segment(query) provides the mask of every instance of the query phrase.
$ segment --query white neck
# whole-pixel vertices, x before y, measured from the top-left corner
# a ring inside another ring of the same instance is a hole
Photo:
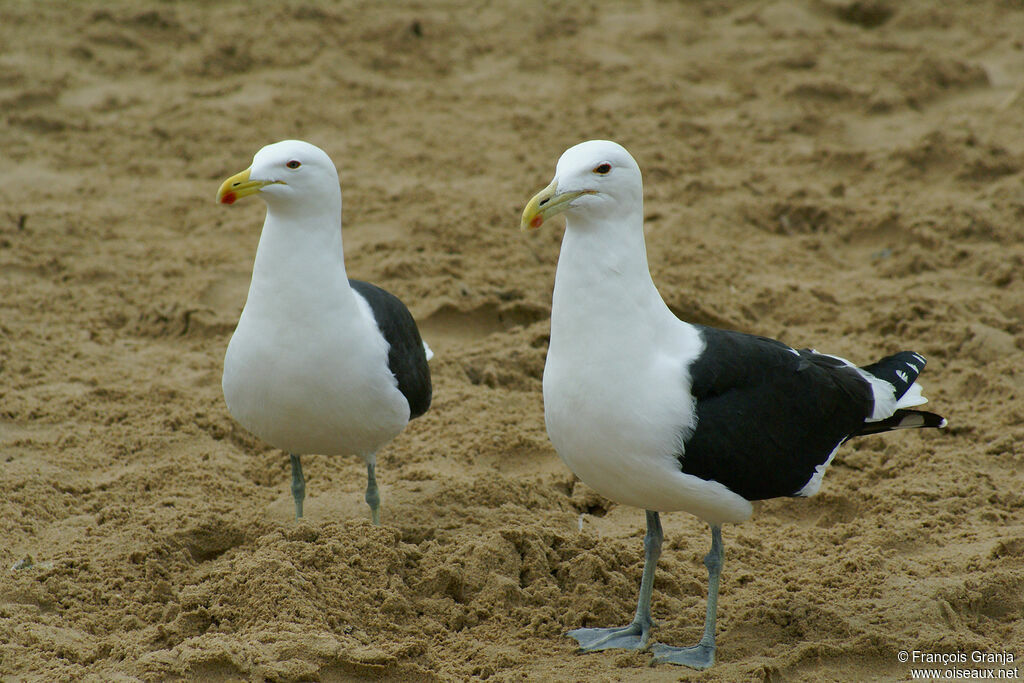
[[[324,311],[325,302],[331,302],[335,306],[356,306],[355,299],[348,284],[343,251],[340,211],[326,210],[296,219],[287,208],[269,207],[256,253],[246,308],[253,312],[265,311],[285,320],[301,322],[310,310]]]
[[[567,218],[567,225],[561,248],[555,282],[552,310],[552,346],[571,337],[578,344],[582,335],[597,334],[607,338],[609,333],[637,333],[636,325],[647,327],[657,323],[664,313],[671,315],[655,286],[649,271],[642,222],[642,211],[638,211],[626,222],[587,219],[579,217]]]

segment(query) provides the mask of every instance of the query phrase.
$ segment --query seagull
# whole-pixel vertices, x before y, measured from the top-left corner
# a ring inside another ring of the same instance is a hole
[[[710,525],[711,549],[704,559],[709,581],[704,633],[698,644],[689,648],[654,644],[654,660],[704,669],[714,664],[717,604],[723,556],[721,525],[742,522],[752,515],[751,501],[778,497],[815,495],[839,446],[851,437],[905,428],[944,427],[947,422],[937,414],[910,409],[927,402],[916,379],[926,360],[915,352],[900,352],[863,367],[810,349],[796,350],[776,340],[679,321],[664,302],[649,273],[643,229],[641,169],[627,150],[614,142],[597,140],[576,145],[560,156],[553,181],[530,200],[523,212],[521,228],[536,229],[553,216],[564,212],[567,221],[554,281],[550,342],[542,381],[547,432],[559,455],[576,476],[606,498],[646,510],[645,560],[635,618],[623,628],[579,628],[568,633],[585,652],[616,648],[643,650],[649,648],[653,581],[663,539],[659,512],[687,511]]]
[[[225,180],[218,190],[217,201],[226,205],[256,193],[266,202],[267,212],[255,257],[248,297],[226,351],[222,385],[229,412],[246,429],[269,444],[290,454],[296,519],[302,518],[305,484],[300,458],[302,454],[360,455],[367,465],[368,483],[365,495],[374,525],[380,525],[380,496],[375,474],[377,451],[401,432],[409,421],[428,411],[432,393],[428,360],[434,355],[422,340],[412,315],[398,298],[374,285],[346,277],[341,228],[342,199],[336,167],[324,151],[306,142],[287,139],[258,150],[249,168]]]

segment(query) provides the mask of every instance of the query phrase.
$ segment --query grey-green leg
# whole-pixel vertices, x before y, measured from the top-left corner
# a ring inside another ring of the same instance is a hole
[[[372,523],[377,526],[380,526],[380,494],[375,475],[375,460],[367,463],[368,481],[365,499],[370,508]]]
[[[305,496],[305,483],[299,455],[290,454],[292,474],[292,479],[291,490],[294,498],[296,519],[301,519],[303,515],[303,503]]]
[[[720,526],[711,526],[712,538],[711,549],[704,559],[709,577],[706,618],[703,636],[696,646],[678,648],[659,644],[653,645],[654,661],[680,664],[697,669],[707,669],[714,664],[717,603],[719,591],[720,576],[724,555]]]
[[[645,560],[635,617],[629,625],[619,628],[582,628],[571,631],[566,634],[575,639],[583,651],[596,651],[614,648],[642,650],[647,646],[653,622],[651,615],[651,603],[654,576],[657,562],[660,556],[663,536],[659,513],[646,510],[647,530],[644,541]]]

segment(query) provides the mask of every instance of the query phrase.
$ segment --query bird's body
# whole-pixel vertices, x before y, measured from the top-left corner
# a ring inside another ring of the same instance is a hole
[[[367,302],[347,285],[332,292],[338,306],[323,314],[314,325],[305,324],[314,317],[297,306],[282,318],[261,316],[259,305],[246,306],[226,352],[223,388],[227,405],[234,418],[255,435],[278,448],[295,454],[350,455],[369,456],[398,435],[409,421],[410,408],[387,364],[388,342],[380,332]]]
[[[651,624],[650,605],[654,568],[662,546],[659,512],[687,511],[707,521],[712,529],[712,551],[706,559],[710,584],[705,636],[693,649],[655,645],[655,658],[702,668],[713,663],[718,576],[722,563],[721,524],[746,520],[752,513],[751,500],[815,494],[839,446],[851,436],[902,428],[945,426],[940,416],[911,409],[925,401],[915,379],[925,365],[922,356],[903,351],[864,368],[809,349],[796,350],[776,340],[679,321],[664,302],[650,276],[643,233],[642,186],[639,168],[626,150],[611,142],[593,140],[570,149],[560,158],[554,181],[526,206],[522,227],[539,227],[547,216],[566,212],[566,226],[555,279],[550,342],[543,380],[546,427],[559,456],[580,479],[609,499],[648,510],[646,558],[637,616],[625,629],[579,629],[570,633],[584,649],[646,648]]]
[[[241,425],[266,442],[291,454],[298,479],[302,476],[297,457],[304,454],[360,455],[367,463],[374,490],[375,453],[429,407],[431,390],[427,353],[411,315],[398,299],[371,284],[348,279],[344,262],[341,227],[341,196],[333,163],[321,150],[306,143],[287,141],[266,147],[255,156],[252,169],[223,183],[220,201],[231,203],[240,196],[260,191],[267,201],[268,209],[256,254],[247,300],[225,355],[222,389],[230,412]],[[300,517],[304,480],[293,483],[297,513]]]
[[[641,508],[662,511],[685,510],[709,519],[748,517],[750,504],[727,494],[720,485],[683,474],[676,458],[683,438],[695,428],[695,402],[689,390],[687,367],[704,346],[695,328],[680,322],[665,305],[649,276],[645,252],[634,243],[632,250],[622,243],[609,249],[595,232],[566,231],[553,293],[551,338],[544,374],[545,421],[552,443],[569,468],[587,484],[612,500]],[[624,243],[639,233],[617,233]]]

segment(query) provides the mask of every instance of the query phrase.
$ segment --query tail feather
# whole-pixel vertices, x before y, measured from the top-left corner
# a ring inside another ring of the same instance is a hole
[[[912,351],[903,351],[880,360],[870,365],[864,366],[861,369],[877,378],[887,382],[893,386],[896,400],[901,399],[914,384],[917,377],[925,367],[926,361],[924,357]],[[901,407],[915,404],[900,401]],[[919,398],[923,399],[918,388],[917,393]],[[917,404],[925,402],[921,400]]]
[[[937,414],[925,411],[903,409],[899,409],[890,417],[886,419],[872,422],[865,422],[861,429],[852,436],[862,436],[899,429],[924,428],[944,428],[947,423],[946,419]]]
[[[923,394],[923,388],[919,383],[915,382],[909,388],[898,400],[896,404],[896,409],[907,408],[918,406],[928,402],[928,400]]]
[[[927,363],[924,357],[912,351],[903,351],[884,358],[872,364],[859,368],[863,376],[871,383],[876,402],[874,413],[853,436],[860,436],[900,429],[923,428],[944,428],[947,421],[940,415],[925,411],[908,409],[928,402],[916,380]]]

